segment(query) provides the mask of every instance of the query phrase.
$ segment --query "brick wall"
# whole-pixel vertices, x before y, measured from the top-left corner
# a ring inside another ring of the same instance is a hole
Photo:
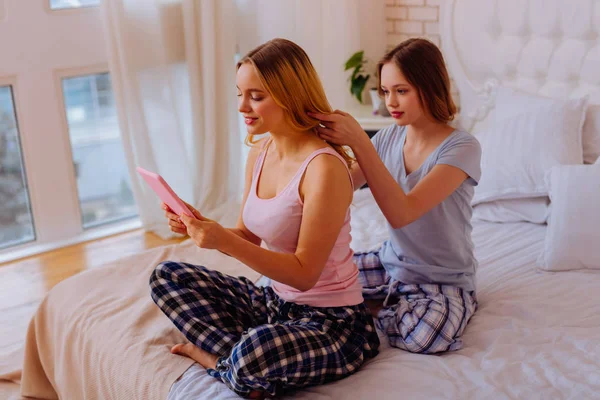
[[[386,9],[387,45],[388,49],[411,37],[426,37],[440,47],[441,40],[439,30],[439,13],[440,3],[445,0],[386,0]]]

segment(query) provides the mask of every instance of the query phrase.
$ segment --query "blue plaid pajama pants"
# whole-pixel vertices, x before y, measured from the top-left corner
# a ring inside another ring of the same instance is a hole
[[[462,349],[461,336],[468,322],[478,308],[475,294],[453,286],[433,284],[405,284],[391,278],[382,265],[377,252],[355,254],[354,261],[359,270],[359,280],[363,287],[363,297],[367,300],[384,300],[383,307],[379,312],[376,321],[376,327],[388,337],[390,345],[410,352],[429,354]]]
[[[288,390],[325,383],[345,377],[355,372],[365,361],[378,353],[379,341],[373,321],[365,304],[341,307],[314,307],[287,302],[279,298],[270,287],[260,287],[243,277],[233,277],[196,265],[174,262],[164,262],[157,266],[150,279],[151,295],[155,303],[186,337],[191,343],[212,354],[220,356],[215,369],[207,369],[210,375],[219,379],[240,396],[246,397],[254,390],[263,391],[273,396],[280,395]]]

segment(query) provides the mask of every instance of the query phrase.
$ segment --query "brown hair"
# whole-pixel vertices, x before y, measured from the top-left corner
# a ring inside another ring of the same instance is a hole
[[[265,43],[252,50],[237,63],[237,70],[245,63],[253,65],[262,83],[278,105],[284,110],[285,118],[295,129],[316,132],[315,128],[319,125],[319,121],[307,115],[307,112],[312,112],[330,114],[332,111],[321,82],[314,67],[305,51],[295,43],[285,39],[277,38]],[[346,147],[329,143],[337,153],[341,155],[350,167],[354,159],[348,153]],[[248,134],[245,141],[247,145],[255,144],[253,134]]]
[[[432,116],[437,122],[446,123],[454,119],[457,109],[450,92],[450,80],[442,54],[437,46],[428,40],[419,38],[412,38],[402,42],[384,56],[377,65],[378,77],[378,94],[383,95],[381,87],[381,72],[383,65],[392,62],[400,69],[408,82],[418,90],[421,104]]]

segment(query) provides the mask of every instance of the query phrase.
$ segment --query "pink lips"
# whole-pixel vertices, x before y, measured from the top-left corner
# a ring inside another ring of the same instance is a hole
[[[258,118],[253,118],[245,117],[244,120],[246,125],[252,125],[257,119]]]
[[[404,113],[405,112],[391,112],[391,116],[396,119],[398,119],[402,117]]]

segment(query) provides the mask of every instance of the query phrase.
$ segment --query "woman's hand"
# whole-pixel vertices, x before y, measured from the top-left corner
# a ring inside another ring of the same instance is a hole
[[[322,114],[309,112],[308,115],[321,121],[321,124],[325,126],[324,128],[320,126],[316,128],[320,137],[325,140],[334,144],[342,145],[346,145],[354,149],[360,145],[365,139],[369,140],[368,136],[357,121],[350,115],[350,114],[336,109],[332,114]]]
[[[225,228],[215,221],[208,219],[200,215],[200,218],[194,218],[184,215],[183,214],[180,218],[185,226],[190,237],[199,248],[212,249],[220,250],[229,233]]]
[[[189,204],[184,202],[189,209],[194,214],[195,218],[184,215],[179,216],[173,212],[167,204],[162,203],[162,207],[165,211],[165,215],[169,220],[169,224],[171,231],[189,236],[199,247],[210,249],[219,249],[226,238],[228,231],[218,223],[201,215],[201,213]]]
[[[187,229],[185,225],[181,222],[180,218],[167,204],[163,202],[161,206],[162,209],[165,210],[165,215],[168,220],[168,223],[170,227],[171,231],[179,234],[188,235]],[[188,209],[193,213],[195,217],[199,219],[201,216],[200,212],[186,202],[184,202]]]

